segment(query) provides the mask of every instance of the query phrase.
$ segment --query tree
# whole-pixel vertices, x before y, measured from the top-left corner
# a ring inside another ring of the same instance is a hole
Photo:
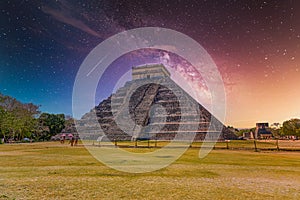
[[[39,107],[31,103],[22,103],[14,98],[0,94],[0,128],[1,136],[6,139],[11,138],[11,139],[20,140],[26,137],[31,137],[31,135],[34,131],[36,122],[35,118],[39,113]]]
[[[282,127],[280,128],[269,128],[269,129],[274,137],[277,138],[281,137],[283,135],[282,131]]]
[[[298,119],[294,118],[296,119],[291,119],[286,121],[283,123],[282,132],[285,135],[291,135],[300,136],[300,119]]]
[[[6,123],[7,113],[0,105],[0,138],[5,138],[7,130]]]
[[[50,137],[55,135],[61,132],[64,127],[65,122],[65,118],[64,114],[56,114],[42,113],[39,118],[39,123],[41,126],[45,126],[48,127],[49,131],[49,137],[46,139],[50,139]]]
[[[67,133],[73,133],[77,132],[75,125],[75,120],[70,116],[66,116],[65,124],[64,125],[65,127],[63,131]]]

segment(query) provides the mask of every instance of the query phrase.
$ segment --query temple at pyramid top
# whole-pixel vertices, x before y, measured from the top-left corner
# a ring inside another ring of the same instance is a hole
[[[170,73],[165,67],[163,64],[155,64],[151,65],[137,66],[132,68],[132,78],[133,80],[142,79],[152,78],[159,77],[170,77]]]

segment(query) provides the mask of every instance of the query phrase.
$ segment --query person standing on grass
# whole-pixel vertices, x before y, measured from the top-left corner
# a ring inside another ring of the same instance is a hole
[[[74,144],[74,137],[71,137],[71,138],[70,142],[72,147]]]
[[[64,144],[66,136],[65,134],[62,134],[60,140],[61,144]]]
[[[75,138],[75,144],[73,145],[77,146],[79,137],[76,133]]]
[[[69,134],[68,136],[69,136],[71,146],[75,145],[74,144],[74,139],[73,134]]]

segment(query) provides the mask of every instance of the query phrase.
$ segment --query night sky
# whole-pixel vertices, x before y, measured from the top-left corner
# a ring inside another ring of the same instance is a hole
[[[277,0],[261,1],[183,1],[177,0],[147,1],[113,1],[109,0],[81,1],[19,1],[1,1],[0,19],[1,23],[0,44],[0,92],[14,97],[23,102],[31,102],[41,106],[41,110],[45,112],[72,114],[72,90],[76,74],[81,64],[90,51],[107,38],[122,31],[140,27],[161,27],[175,30],[183,33],[194,39],[206,49],[217,65],[224,81],[227,98],[227,115],[225,124],[240,127],[253,127],[256,122],[265,121],[270,123],[283,121],[295,117],[300,118],[300,1],[281,1]],[[183,75],[185,64],[173,55],[159,51],[155,52],[139,51],[139,52],[124,56],[113,63],[111,69],[99,83],[102,90],[97,93],[98,103],[109,95],[118,79],[132,66],[150,62],[161,62],[167,65],[175,65],[183,67]]]

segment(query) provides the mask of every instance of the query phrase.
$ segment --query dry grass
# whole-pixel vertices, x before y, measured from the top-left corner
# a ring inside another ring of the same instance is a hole
[[[116,171],[105,166],[93,158],[83,146],[72,147],[52,142],[46,143],[0,145],[0,199],[123,199],[251,199],[300,199],[300,152],[264,152],[221,150],[214,150],[204,159],[198,159],[198,148],[189,149],[179,160],[166,168],[154,172],[143,174],[131,174]]]
[[[133,147],[136,145],[139,147],[151,147],[151,148],[156,147],[158,148],[163,147],[169,144],[169,142],[167,141],[157,141],[151,140],[148,145],[148,141],[140,141],[136,142],[128,141],[121,141],[117,142],[117,145],[122,147],[125,148],[129,147]],[[255,148],[254,145],[254,141],[252,140],[231,140],[233,141],[229,141],[228,146],[229,149],[245,149],[250,150]],[[300,140],[279,140],[278,143],[280,149],[283,150],[296,150],[300,151]],[[260,150],[277,150],[277,141],[275,140],[256,140],[257,148]],[[215,144],[210,143],[215,146],[216,149],[225,149],[227,148],[227,144],[224,140],[223,142],[218,142]],[[114,144],[115,143],[107,142],[94,142],[94,145],[98,146],[100,143],[100,146],[113,146]],[[201,147],[202,143],[203,142],[193,142],[192,147],[199,148]],[[93,144],[92,140],[89,144]],[[128,151],[132,151],[130,148]],[[209,143],[211,142],[206,142]]]

